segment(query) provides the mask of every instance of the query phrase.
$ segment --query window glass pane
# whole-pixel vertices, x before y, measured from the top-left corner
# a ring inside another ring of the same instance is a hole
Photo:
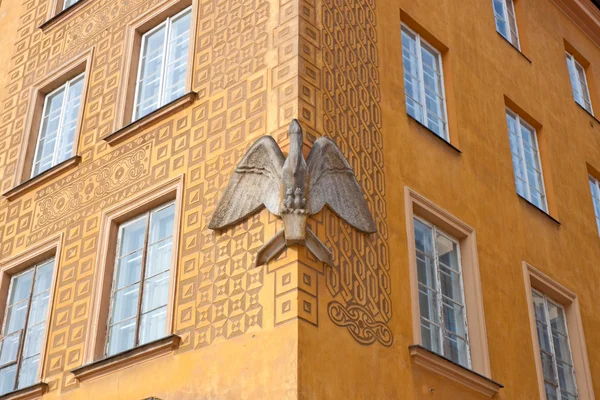
[[[138,282],[141,280],[142,261],[143,255],[143,248],[137,251],[121,258],[117,262],[117,269],[115,286],[114,291]]]
[[[493,4],[495,16],[495,20],[496,26],[497,31],[505,37],[508,38],[508,29],[506,21],[506,16],[504,10],[504,0],[493,0]]]
[[[19,373],[18,380],[18,389],[24,388],[32,385],[36,383],[39,364],[40,358],[39,354],[29,358],[25,358],[22,363]]]
[[[33,295],[36,295],[46,291],[50,290],[51,283],[54,266],[54,260],[50,260],[37,267]]]
[[[140,323],[140,344],[147,343],[161,338],[165,336],[166,328],[166,307],[163,307],[142,315]]]
[[[437,353],[441,353],[440,344],[440,328],[429,322],[421,319],[421,328],[422,342],[424,347],[432,351]]]
[[[419,121],[423,121],[422,111],[419,76],[418,65],[418,61],[416,51],[416,37],[404,29],[402,31],[402,43],[405,93],[407,110],[408,114]]]
[[[41,323],[33,326],[29,326],[26,333],[26,337],[23,350],[23,357],[28,358],[40,353],[43,339],[44,331],[45,324]]]
[[[16,369],[16,365],[14,364],[1,369],[0,370],[0,395],[5,394],[14,390],[15,388]]]
[[[49,298],[49,292],[45,292],[32,298],[28,324],[31,325],[37,324],[45,321],[47,313]]]
[[[167,271],[152,277],[145,280],[144,285],[144,296],[142,306],[142,312],[144,313],[165,305],[168,303],[168,295],[170,271]]]
[[[145,275],[146,278],[168,270],[171,268],[172,244],[172,239],[167,239],[163,241],[149,246],[147,264]]]
[[[113,301],[112,319],[111,322],[113,324],[136,316],[137,314],[139,289],[139,285],[135,285],[119,290],[114,294]]]
[[[462,339],[452,335],[446,335],[444,338],[444,356],[457,363],[464,366],[468,366],[468,362],[467,355],[468,353],[466,341]]]
[[[438,296],[436,292],[430,289],[425,288],[420,285],[419,288],[419,297],[420,311],[421,317],[427,320],[436,324],[440,324],[440,318],[438,310]]]
[[[29,301],[25,300],[12,306],[8,308],[7,313],[7,321],[5,329],[5,334],[7,334],[18,331],[24,328],[27,315],[27,310]]]
[[[0,365],[5,365],[16,361],[18,357],[18,352],[20,341],[22,336],[20,331],[6,336],[2,341],[0,353]]]
[[[65,9],[75,4],[81,0],[64,0],[63,9]]]
[[[174,212],[175,208],[174,204],[169,206],[158,210],[152,213],[151,219],[150,238],[149,243],[152,244],[164,239],[173,235]]]
[[[135,329],[135,319],[131,319],[115,325],[110,328],[109,335],[109,342],[107,351],[107,355],[113,355],[132,348],[134,347]]]
[[[122,257],[135,251],[143,249],[146,226],[146,220],[147,216],[144,216],[133,221],[121,226],[121,233],[120,231],[121,238],[119,255]]]
[[[33,269],[31,269],[26,272],[15,277],[11,281],[11,295],[9,301],[9,305],[12,305],[22,301],[28,299],[31,291],[31,287],[33,279]]]

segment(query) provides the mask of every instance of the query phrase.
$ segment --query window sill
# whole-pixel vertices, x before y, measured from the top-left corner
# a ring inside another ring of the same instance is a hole
[[[452,361],[429,350],[420,345],[411,345],[409,348],[410,354],[415,363],[423,367],[450,379],[489,397],[495,396],[503,386],[503,385],[474,371],[457,364]]]
[[[553,217],[548,213],[545,211],[541,209],[533,203],[528,200],[519,194],[517,193],[518,196],[521,200],[523,202],[530,206],[547,217],[551,220],[558,225],[561,225],[560,221]]]
[[[576,101],[575,102],[575,103],[578,107],[579,108],[585,112],[588,116],[592,118],[599,124],[600,124],[600,120],[593,114],[580,104]]]
[[[197,93],[192,91],[187,93],[143,117],[110,134],[102,139],[112,146],[117,144],[133,135],[135,133],[150,126],[155,122],[193,103],[197,97]]]
[[[29,400],[40,399],[45,392],[46,392],[48,388],[48,384],[41,382],[34,385],[17,390],[0,396],[0,400]]]
[[[515,50],[527,61],[531,64],[532,64],[532,61],[517,47],[507,39],[501,34],[497,31],[496,32],[499,37],[503,39],[503,41],[507,43]]]
[[[68,18],[68,16],[72,15],[85,4],[91,3],[91,0],[81,0],[76,3],[61,11],[56,14],[40,25],[39,28],[45,33],[52,27],[57,25],[61,21]]]
[[[38,187],[64,172],[70,170],[76,166],[81,162],[81,156],[73,156],[36,176],[21,183],[1,195],[10,201],[11,201],[32,190]]]
[[[180,341],[180,337],[176,335],[171,335],[164,338],[143,345],[93,362],[75,369],[71,371],[77,380],[81,382],[100,377],[131,366],[163,356],[172,352],[179,347]]]
[[[409,121],[413,121],[415,123],[421,128],[426,130],[430,133],[436,138],[448,146],[455,151],[460,154],[462,154],[462,151],[451,143],[445,139],[441,137],[436,133],[428,127],[407,113],[408,118],[409,116]]]

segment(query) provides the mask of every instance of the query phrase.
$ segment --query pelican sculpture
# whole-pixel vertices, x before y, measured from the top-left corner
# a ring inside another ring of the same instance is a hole
[[[239,222],[266,207],[271,213],[281,217],[283,221],[283,229],[259,249],[256,260],[257,267],[266,263],[281,253],[289,245],[305,245],[322,262],[332,265],[332,253],[307,226],[308,217],[321,211],[325,204],[338,216],[360,231],[367,233],[376,232],[376,227],[353,171],[340,149],[330,138],[322,137],[316,140],[306,161],[302,153],[303,139],[302,127],[295,118],[291,123],[289,129],[290,145],[287,159],[272,136],[262,136],[251,146],[234,171],[210,221],[208,227],[214,230],[222,230]]]

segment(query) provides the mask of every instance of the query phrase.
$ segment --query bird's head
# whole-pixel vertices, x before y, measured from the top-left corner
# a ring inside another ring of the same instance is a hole
[[[303,135],[302,134],[302,129],[298,120],[294,118],[290,124],[288,133],[289,133],[290,138],[292,138]]]

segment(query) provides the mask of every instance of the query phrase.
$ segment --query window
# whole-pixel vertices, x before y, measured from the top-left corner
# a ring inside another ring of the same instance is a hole
[[[545,192],[536,131],[519,117],[519,115],[507,109],[506,113],[513,164],[517,193],[542,210],[547,212],[547,201]]]
[[[169,286],[174,228],[175,202],[170,202],[121,224],[118,230],[116,256],[111,296],[111,306],[108,322],[108,338],[106,342],[105,355],[110,356],[164,337],[167,333],[167,306],[169,298]]]
[[[140,57],[137,78],[133,114],[133,122],[183,95],[185,91],[190,37],[191,13],[191,7],[188,8],[168,19],[142,36]]]
[[[416,253],[422,342],[423,346],[463,366],[470,368],[469,349],[467,334],[466,317],[459,249],[459,245],[456,239],[421,219],[414,218],[414,229]]]
[[[534,289],[532,293],[536,326],[541,357],[545,391],[547,399],[574,400],[578,399],[576,383],[565,314],[563,307],[559,304],[554,302],[542,293]]]
[[[63,10],[64,10],[72,6],[81,0],[64,0],[63,6]]]
[[[495,17],[496,30],[514,46],[519,49],[520,47],[513,0],[493,0],[493,5]]]
[[[589,112],[593,114],[593,113],[585,70],[582,65],[575,59],[573,55],[566,51],[566,57],[571,83],[572,89],[575,101]]]
[[[404,70],[405,97],[406,101],[407,113],[442,138],[449,141],[443,78],[441,54],[434,48],[425,42],[417,33],[402,25],[402,50]]]
[[[600,234],[600,185],[597,179],[590,175],[589,176],[589,181],[590,187],[593,203],[597,227]]]
[[[39,135],[36,147],[31,176],[32,178],[73,156],[73,150],[80,106],[84,79],[84,73],[70,80],[54,91],[45,96]]]
[[[0,352],[0,395],[33,385],[37,379],[45,331],[54,265],[54,259],[50,259],[11,277],[3,327]]]

